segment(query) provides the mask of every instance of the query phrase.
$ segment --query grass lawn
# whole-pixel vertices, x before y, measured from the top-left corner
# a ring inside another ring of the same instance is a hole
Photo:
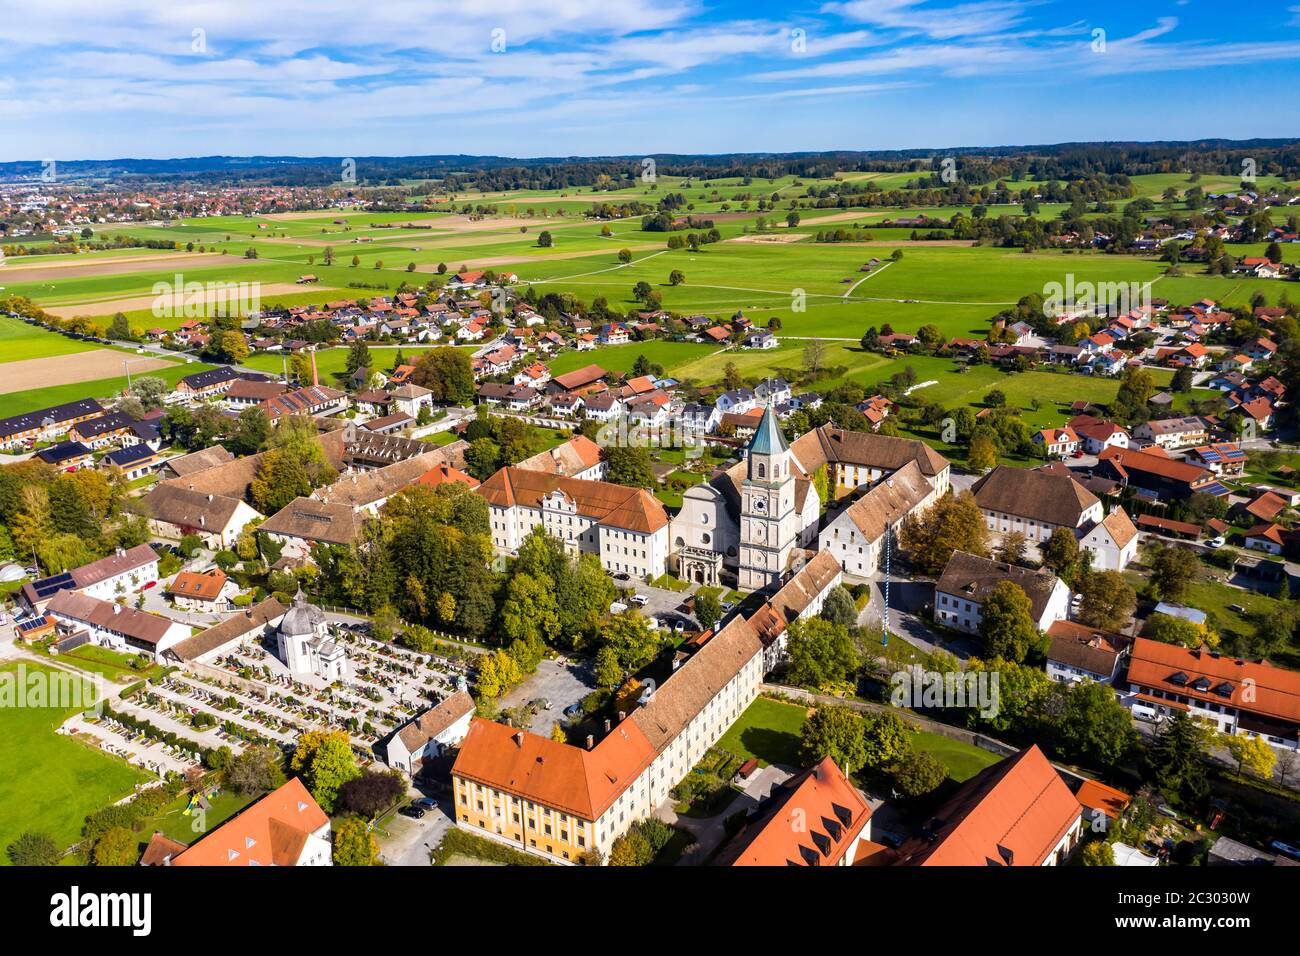
[[[6,846],[28,829],[48,833],[62,848],[78,841],[85,816],[131,793],[134,785],[147,779],[147,775],[119,760],[54,731],[77,707],[38,708],[0,707],[0,847]],[[26,662],[28,679],[35,672],[52,673],[52,669]],[[0,674],[17,674],[16,663],[0,669]],[[0,865],[8,865],[8,859],[0,855]]]
[[[88,351],[94,346],[26,323],[6,315],[0,315],[0,363],[48,357]]]
[[[0,394],[0,417],[8,417],[86,398],[106,399],[120,394],[128,386],[125,375],[93,381],[66,384],[23,391]],[[161,378],[172,386],[182,377],[215,367],[201,362],[188,363],[179,362],[168,367],[152,370],[145,374],[149,377]]]
[[[778,764],[795,767],[800,766],[799,748],[800,736],[807,713],[807,707],[760,696],[746,710],[719,740],[717,747],[741,757],[757,759],[761,765]]]
[[[97,674],[120,683],[126,683],[153,678],[164,673],[164,667],[154,664],[143,670],[139,670],[131,666],[132,658],[128,655],[93,645],[86,645],[72,651],[63,653],[58,656],[59,661],[86,671]]]
[[[191,797],[187,794],[172,803],[162,814],[142,820],[140,832],[142,842],[146,842],[155,830],[173,839],[188,846],[235,815],[251,803],[254,798],[241,796],[231,792],[223,791],[210,800],[210,805],[202,818],[194,814],[186,815],[184,811]],[[201,822],[200,829],[194,829]]]
[[[1001,759],[995,754],[969,744],[926,731],[920,731],[911,738],[915,751],[929,753],[939,760],[948,768],[950,777],[959,783],[969,779],[985,768],[997,762]]]

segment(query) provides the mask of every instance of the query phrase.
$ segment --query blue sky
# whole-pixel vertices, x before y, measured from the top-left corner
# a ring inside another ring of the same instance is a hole
[[[816,0],[776,3],[763,0],[384,0],[368,4],[327,0],[40,0],[36,3],[0,2],[0,160],[270,154],[361,156],[460,153],[533,156],[936,147],[1133,139],[1137,140],[1300,136],[1300,2],[1290,0],[1227,4],[1213,0]]]

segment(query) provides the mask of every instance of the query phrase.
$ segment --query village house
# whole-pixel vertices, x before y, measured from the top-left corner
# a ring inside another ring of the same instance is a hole
[[[227,609],[231,598],[238,589],[236,584],[219,568],[212,568],[204,572],[182,571],[176,574],[166,589],[167,594],[180,609],[214,612]]]
[[[150,545],[144,544],[128,549],[118,549],[112,554],[74,569],[31,582],[23,584],[16,596],[20,604],[32,613],[39,614],[56,594],[68,590],[103,600],[111,600],[138,592],[158,579],[158,556]]]
[[[95,399],[83,399],[77,401],[50,407],[0,420],[0,447],[7,450],[26,444],[42,441],[48,441],[67,433],[70,428],[83,421],[103,415],[105,410]]]
[[[386,762],[389,767],[400,770],[413,777],[419,774],[424,762],[441,756],[449,749],[458,746],[466,735],[476,708],[475,700],[466,692],[462,690],[454,693],[397,729],[385,746]]]
[[[1036,744],[985,769],[965,783],[911,838],[885,856],[896,865],[937,866],[1063,866],[1082,840],[1082,807]]]
[[[1204,419],[1197,417],[1184,417],[1182,418],[1159,419],[1141,423],[1134,428],[1133,437],[1139,442],[1146,444],[1153,444],[1165,449],[1176,449],[1205,444],[1210,436]]]
[[[1069,588],[1050,571],[1029,569],[984,558],[957,550],[952,556],[935,586],[934,615],[937,623],[971,634],[978,634],[981,618],[981,606],[988,593],[998,584],[1009,581],[1019,586],[1030,599],[1031,617],[1039,631],[1046,631],[1053,622],[1065,619],[1068,612]]]
[[[255,802],[186,849],[177,851],[163,863],[172,866],[268,866],[288,867],[332,865],[331,821],[310,794],[300,778],[294,777],[278,788]]]
[[[71,590],[63,590],[56,594],[46,606],[46,613],[70,634],[84,630],[95,644],[114,650],[131,654],[142,653],[158,660],[167,648],[190,636],[190,627],[185,624]]]
[[[1193,649],[1139,637],[1134,640],[1126,677],[1127,691],[1120,699],[1138,719],[1161,722],[1180,712],[1211,721],[1220,733],[1260,737],[1276,748],[1300,749],[1300,715],[1295,702],[1300,699],[1300,673],[1261,662],[1254,662],[1205,648]]]
[[[1049,677],[1056,682],[1078,682],[1088,680],[1109,685],[1118,674],[1133,640],[1120,634],[1089,627],[1068,620],[1057,620],[1046,629],[1051,641],[1046,657],[1046,670]]]
[[[716,866],[811,866],[823,867],[854,866],[860,846],[870,846],[872,810],[867,801],[831,758],[826,757],[812,767],[802,771],[775,787],[770,794],[744,822],[739,831],[720,851],[713,861]]]
[[[1069,456],[1079,450],[1080,439],[1073,429],[1067,426],[1063,428],[1052,428],[1040,430],[1033,437],[1033,443],[1044,450],[1047,455],[1061,458]]]

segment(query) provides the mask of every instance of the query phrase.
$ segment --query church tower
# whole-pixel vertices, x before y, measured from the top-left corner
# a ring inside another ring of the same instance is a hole
[[[744,591],[759,590],[777,585],[783,572],[788,568],[791,551],[797,538],[798,522],[795,506],[795,477],[792,470],[792,454],[779,426],[773,407],[769,404],[747,449],[747,472],[741,486],[741,505],[739,567],[739,588]]]

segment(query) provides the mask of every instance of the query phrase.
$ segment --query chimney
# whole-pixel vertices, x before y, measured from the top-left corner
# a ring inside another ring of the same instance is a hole
[[[586,740],[586,749],[590,751],[594,746],[594,735],[587,735]]]
[[[517,731],[513,737],[514,741],[517,746],[522,747],[523,742],[524,738],[524,733],[521,731]]]
[[[319,380],[315,350],[313,347],[311,354],[312,380],[313,386],[319,386]]]
[[[621,709],[618,713],[618,719],[619,723],[623,722],[626,717],[626,712]]]
[[[114,615],[120,614],[122,609],[121,605],[117,604],[113,604],[114,611]]]
[[[611,730],[611,722],[607,717],[604,721],[604,731],[607,735]]]

